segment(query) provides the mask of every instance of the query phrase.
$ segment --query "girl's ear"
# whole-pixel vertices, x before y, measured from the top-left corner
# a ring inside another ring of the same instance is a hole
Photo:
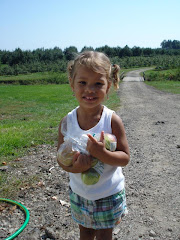
[[[111,86],[111,82],[109,80],[108,82],[108,87],[107,85],[106,95],[108,93]]]
[[[69,81],[71,89],[74,90],[74,88],[72,78],[69,77]]]

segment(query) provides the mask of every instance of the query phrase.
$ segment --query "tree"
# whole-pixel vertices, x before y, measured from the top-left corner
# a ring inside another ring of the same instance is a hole
[[[11,66],[17,64],[24,62],[24,56],[23,51],[19,48],[15,49],[16,50],[12,53],[12,57],[10,62],[9,63]]]
[[[131,50],[132,50],[132,55],[135,56],[141,56],[142,54],[142,49],[139,47],[134,46]]]
[[[161,43],[161,47],[164,49],[180,49],[180,41],[176,40],[171,41],[173,40],[165,40]]]
[[[69,60],[73,60],[75,56],[78,52],[77,48],[75,46],[71,46],[67,48],[65,48],[64,53],[66,60],[71,61]]]
[[[53,59],[54,61],[63,59],[64,55],[62,50],[60,48],[56,47],[54,47],[54,49],[52,51]]]
[[[121,57],[123,57],[128,56],[128,57],[132,56],[132,52],[130,48],[129,48],[127,44],[121,51],[120,53]]]
[[[152,48],[144,48],[143,47],[142,52],[144,56],[148,56],[153,55],[154,51]]]
[[[175,49],[180,49],[180,41],[177,40],[173,40],[172,43],[172,48]]]
[[[81,52],[88,51],[94,51],[93,47],[89,46],[91,47],[84,46],[81,50]]]
[[[108,46],[108,45],[104,45],[106,46],[99,47],[94,50],[105,53],[108,57],[113,57],[114,55],[114,49]]]
[[[8,51],[2,51],[1,54],[1,63],[4,64],[9,64],[11,60],[12,56],[12,52]]]

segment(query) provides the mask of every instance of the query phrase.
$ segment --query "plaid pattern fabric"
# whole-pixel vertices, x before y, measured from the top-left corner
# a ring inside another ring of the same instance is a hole
[[[118,193],[108,197],[93,201],[89,200],[86,199],[76,194],[70,189],[70,196],[71,210],[72,218],[79,224],[87,228],[96,229],[100,229],[113,228],[119,223],[120,223],[121,218],[127,213],[126,202],[125,189],[124,189]]]

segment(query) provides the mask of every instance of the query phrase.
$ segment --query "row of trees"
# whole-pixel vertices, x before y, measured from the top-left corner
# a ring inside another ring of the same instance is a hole
[[[31,51],[24,51],[19,48],[14,51],[6,51],[0,50],[0,75],[14,75],[30,73],[51,71],[54,72],[66,72],[67,61],[74,59],[75,55],[79,53],[75,46],[71,46],[63,50],[57,47],[50,49],[46,49],[42,48]],[[180,48],[177,47],[180,42],[176,40],[172,41],[168,40],[169,41],[164,40],[161,44],[162,48],[153,49],[149,48],[144,48],[136,47],[130,48],[126,45],[124,48],[116,47],[110,47],[106,45],[105,46],[94,49],[91,47],[85,47],[80,51],[90,50],[94,50],[98,51],[103,52],[110,57],[112,63],[118,63],[122,68],[139,67],[150,66],[155,65],[161,68],[166,69],[169,67],[176,68],[180,66]],[[176,48],[166,47],[166,42],[171,43],[171,47],[176,45]]]
[[[68,61],[74,58],[74,55],[78,53],[77,47],[73,46],[68,47],[63,50],[57,47],[51,49],[46,49],[42,48],[31,51],[24,51],[18,48],[13,51],[8,51],[0,50],[0,62],[3,64],[7,64],[11,66],[18,64],[23,64],[33,62],[55,62],[60,60],[64,60]],[[175,41],[167,40],[169,41],[164,40],[161,44],[162,48],[153,49],[151,48],[144,48],[136,47],[130,48],[126,45],[124,48],[118,47],[110,47],[106,45],[105,46],[94,49],[91,47],[85,47],[80,51],[89,50],[94,50],[106,53],[110,58],[114,57],[118,57],[120,58],[124,57],[139,56],[143,56],[166,55],[180,55],[180,41],[174,40]]]
[[[111,60],[112,64],[117,64],[121,66],[121,68],[143,67],[155,66],[159,69],[163,69],[176,68],[180,67],[180,55],[176,56],[162,55],[157,55],[159,56],[145,57],[141,56],[137,57],[125,57],[121,58],[117,57],[112,57]],[[55,62],[34,62],[22,64],[17,64],[12,66],[6,65],[2,65],[0,68],[0,75],[13,75],[24,74],[40,72],[66,72],[67,65],[67,61],[63,60],[59,60]]]

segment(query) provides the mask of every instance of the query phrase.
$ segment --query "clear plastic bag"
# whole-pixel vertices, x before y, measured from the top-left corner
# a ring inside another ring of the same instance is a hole
[[[72,164],[73,159],[74,155],[78,152],[88,155],[89,155],[89,153],[86,149],[87,145],[88,137],[86,134],[79,136],[77,132],[76,134],[76,129],[70,128],[73,129],[73,134],[68,134],[67,128],[67,118],[66,118],[62,121],[61,126],[61,133],[63,134],[64,138],[64,143],[62,143],[58,151],[57,156],[57,160],[61,163],[66,166],[71,166]],[[115,151],[117,146],[117,140],[116,138],[113,134],[105,133],[104,132],[105,146],[109,151]],[[97,159],[93,158],[92,162],[92,166],[91,170],[86,171],[85,173],[89,172],[88,171],[92,172],[92,168],[93,168],[93,172],[94,171],[98,171],[98,174],[102,174],[102,170],[98,170],[98,169],[102,169],[102,164]],[[100,141],[100,135],[102,134],[92,134],[94,138],[98,141]],[[83,178],[87,178],[86,177],[83,172]],[[68,123],[68,124],[72,124],[73,123]]]
[[[86,150],[88,138],[89,137],[85,134],[78,136],[78,133],[77,135],[74,129],[73,133],[74,134],[70,136],[67,131],[67,122],[66,118],[62,121],[61,126],[61,133],[63,134],[64,138],[64,142],[63,142],[58,150],[57,155],[57,160],[61,163],[66,166],[71,166],[72,164],[73,156],[78,152],[80,152],[84,154],[89,155],[88,151]],[[74,137],[75,136],[77,137]]]
[[[75,155],[76,151],[73,150],[72,142],[69,140],[70,141],[66,141],[62,144],[61,145],[57,153],[57,158],[58,162],[62,163],[65,166],[71,166],[72,164],[73,156]]]
[[[88,151],[86,149],[88,137],[87,135],[83,135],[79,138],[75,138],[67,137],[69,136],[64,137],[64,143],[62,143],[57,153],[57,160],[61,162],[63,165],[68,166],[72,165],[73,156],[78,152],[88,155],[89,155]]]
[[[104,138],[106,150],[107,149],[110,151],[115,151],[117,147],[117,140],[115,135],[108,133],[104,133]],[[96,134],[95,133],[94,138],[98,140],[96,141],[100,141],[100,138],[101,134]]]

